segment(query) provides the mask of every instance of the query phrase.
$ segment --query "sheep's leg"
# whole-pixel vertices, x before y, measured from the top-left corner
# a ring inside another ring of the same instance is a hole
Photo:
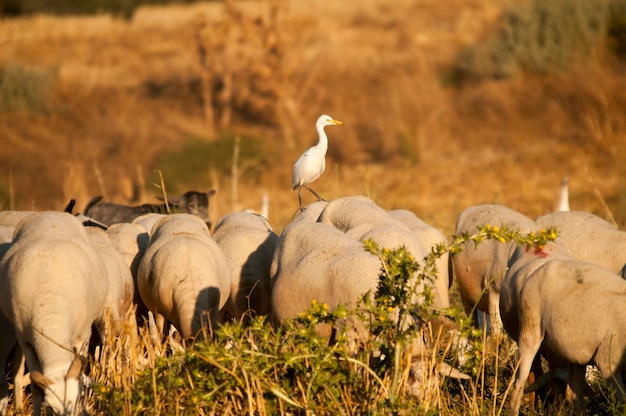
[[[318,201],[327,201],[324,199],[315,192],[312,188],[307,185],[304,185],[304,187],[308,190],[316,197]]]
[[[30,372],[40,372],[42,371],[40,363],[35,351],[28,343],[24,345],[20,344],[21,350],[24,356]],[[33,416],[39,416],[41,413],[41,409],[44,399],[44,391],[35,381],[34,383],[31,375],[31,388],[33,404]]]
[[[520,339],[518,343],[520,360],[514,387],[511,394],[509,415],[515,415],[519,414],[519,410],[524,392],[524,387],[528,378],[536,356],[541,344],[542,338],[539,334],[531,333],[522,329]]]
[[[11,342],[8,341],[9,336],[7,336],[7,340],[0,342],[0,348],[3,348],[0,352],[1,357],[0,358],[0,415],[5,415],[8,404],[9,398],[9,385],[7,376],[8,376],[6,369],[9,355],[13,346],[12,344],[15,344],[14,337],[11,337]]]
[[[167,335],[166,328],[166,321],[165,316],[160,313],[156,313],[155,315],[155,319],[157,330],[159,337],[160,340]]]
[[[488,303],[490,323],[490,333],[493,335],[499,335],[503,333],[502,329],[503,325],[500,315],[499,305],[500,293],[490,288],[488,295]]]
[[[570,366],[568,388],[566,395],[573,403],[574,410],[576,413],[580,413],[584,412],[585,405],[584,402],[584,390],[586,383],[585,379],[586,367],[585,365],[572,364]]]
[[[25,356],[22,352],[20,346],[16,344],[15,353],[13,361],[13,368],[14,386],[13,384],[14,392],[14,408],[20,412],[23,412],[24,406],[25,369]]]

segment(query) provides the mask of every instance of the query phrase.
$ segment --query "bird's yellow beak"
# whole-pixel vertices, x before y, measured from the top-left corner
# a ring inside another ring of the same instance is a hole
[[[344,123],[338,120],[332,119],[331,119],[328,121],[334,125],[343,125]]]

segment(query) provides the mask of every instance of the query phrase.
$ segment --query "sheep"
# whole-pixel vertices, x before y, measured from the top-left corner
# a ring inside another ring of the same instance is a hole
[[[113,244],[107,232],[97,227],[85,227],[89,241],[103,261],[106,267],[108,282],[108,290],[103,313],[97,324],[101,336],[108,334],[115,336],[119,335],[121,331],[124,318],[133,302],[135,287],[133,276],[124,256],[119,252]]]
[[[442,244],[448,246],[448,239],[441,231],[423,221],[412,212],[404,209],[396,209],[388,212],[390,216],[406,225],[418,239],[425,249],[429,251]],[[450,307],[449,292],[452,282],[451,276],[449,272],[449,256],[447,253],[440,257],[435,261],[436,273],[435,283],[438,292],[441,298],[442,307]]]
[[[150,213],[160,213],[165,214],[168,210],[166,204],[145,204],[137,206],[128,206],[104,202],[100,202],[102,197],[94,197],[87,205],[84,210],[84,214],[93,219],[106,225],[123,222],[132,222],[133,219],[143,214]],[[196,215],[206,222],[209,228],[211,227],[208,210],[209,200],[216,192],[214,189],[208,192],[189,191],[182,195],[167,199],[170,209],[174,212],[182,212]],[[163,200],[163,198],[158,197],[158,199]]]
[[[151,234],[152,228],[157,221],[161,218],[165,217],[167,215],[165,214],[151,213],[147,213],[135,218],[132,222],[134,224],[138,224],[142,226],[145,230],[149,236]]]
[[[336,199],[330,202],[319,215],[318,222],[329,224],[334,226],[343,232],[362,243],[368,239],[372,240],[382,247],[391,249],[403,246],[413,255],[415,259],[423,265],[426,251],[423,245],[409,227],[393,217],[386,211],[377,205],[369,198],[362,196],[350,196]],[[432,285],[435,297],[434,306],[441,309],[449,307],[448,284],[448,278],[441,284]],[[424,282],[418,286],[417,292],[421,293],[426,287]]]
[[[143,225],[136,223],[118,223],[107,228],[106,232],[111,242],[118,252],[122,254],[129,268],[134,279],[136,279],[138,267],[149,241],[149,235]]]
[[[4,253],[2,249],[3,245],[7,245],[7,246],[3,246],[7,249],[9,248],[7,244],[11,242],[12,238],[15,228],[15,226],[1,225],[0,226],[0,259]]]
[[[590,213],[578,211],[562,211],[541,216],[535,220],[539,227],[555,227],[558,231],[558,240],[566,244],[573,256],[580,260],[595,263],[619,274],[626,263],[626,232],[622,231],[603,219]]]
[[[354,309],[362,297],[368,293],[373,294],[377,289],[380,279],[381,263],[377,256],[365,250],[363,243],[329,224],[309,221],[298,221],[287,226],[281,235],[274,255],[272,281],[272,305],[271,320],[274,325],[280,325],[286,320],[296,318],[315,301],[319,304],[325,304],[331,312],[342,304]],[[350,349],[354,350],[359,342],[365,342],[368,338],[368,333],[364,323],[354,316],[348,316],[340,325],[345,327],[350,340]],[[426,345],[422,337],[416,337],[413,341],[412,350],[415,358],[412,365],[412,383],[416,371],[424,366],[420,358],[427,356]],[[469,378],[444,363],[440,363],[438,369],[443,374],[459,378]],[[333,328],[326,324],[320,324],[315,328],[319,335],[330,342]],[[410,385],[412,394],[420,394],[422,389],[413,387],[420,382]]]
[[[362,196],[354,196],[335,199],[328,204],[319,215],[318,222],[329,224],[357,240],[362,242],[368,239],[372,239],[381,246],[389,248],[396,248],[404,245],[415,258],[421,260],[425,255],[425,249],[409,228],[401,222],[391,217],[388,212],[378,206],[369,198]]]
[[[505,274],[510,256],[516,247],[516,242],[512,241],[504,243],[494,240],[487,240],[478,244],[470,243],[465,243],[460,252],[451,255],[451,261],[453,273],[459,287],[463,307],[468,315],[477,310],[487,312],[491,323],[491,330],[496,334],[501,332],[502,324],[499,311],[500,288]],[[470,206],[462,212],[456,222],[455,231],[456,236],[465,233],[471,234],[477,232],[479,227],[489,224],[493,226],[506,227],[526,234],[539,229],[534,221],[526,216],[510,208],[493,204]]]
[[[137,282],[141,298],[149,310],[155,315],[159,332],[163,334],[165,320],[172,323],[185,340],[198,336],[204,337],[203,329],[209,324],[214,329],[220,320],[219,313],[229,297],[231,284],[231,271],[227,260],[219,247],[211,237],[207,225],[198,217],[190,214],[182,213],[168,215],[159,219],[152,229],[149,242],[138,268]]]
[[[568,251],[557,243],[549,243],[542,249],[529,251],[524,247],[519,247],[511,258],[511,267],[506,276],[501,289],[500,307],[505,328],[516,341],[519,348],[519,365],[510,399],[510,414],[518,414],[524,392],[524,386],[540,349],[552,368],[569,365],[569,387],[573,394],[574,410],[580,412],[584,410],[585,365],[594,363],[614,392],[619,402],[624,404],[624,392],[623,373],[626,369],[626,312],[623,307],[626,296],[626,282],[614,273],[595,264],[574,259]]]
[[[232,272],[232,284],[229,298],[224,308],[234,319],[239,320],[247,313],[259,315],[268,315],[270,310],[270,297],[271,287],[269,274],[274,252],[278,238],[267,219],[260,215],[244,212],[237,212],[225,216],[216,224],[213,237],[222,250],[230,264]]]
[[[39,414],[42,400],[57,413],[72,415],[79,411],[82,385],[79,381],[81,363],[79,355],[86,351],[93,323],[102,313],[108,287],[105,265],[89,242],[84,228],[77,219],[68,213],[44,211],[25,218],[16,227],[11,245],[0,262],[0,308],[13,325],[20,348],[25,356],[33,384],[39,388],[33,389],[34,414]]]
[[[0,313],[0,333],[3,335],[0,338],[0,415],[5,415],[8,406],[9,396],[9,385],[8,380],[7,367],[11,351],[12,351],[17,341],[15,330],[11,322],[5,317],[3,313]],[[15,394],[16,399],[13,401],[16,403],[16,407],[20,407],[17,400],[18,394]],[[19,403],[21,404],[22,400],[20,398]],[[17,393],[17,389],[13,390]]]
[[[326,206],[328,205],[328,201],[320,200],[311,203],[300,209],[296,211],[296,215],[292,218],[291,223],[295,223],[301,221],[307,221],[314,222],[318,220],[319,216]]]
[[[7,366],[10,354],[17,341],[15,330],[12,324],[0,310],[0,334],[3,334],[0,338],[0,415],[4,415],[7,409],[9,397],[9,387],[7,377]],[[0,226],[0,261],[11,244],[14,227],[10,226]],[[19,401],[21,405],[21,398]]]
[[[133,279],[134,291],[133,303],[137,308],[137,316],[147,316],[147,309],[143,303],[140,296],[137,284],[137,275],[139,264],[143,256],[149,240],[149,235],[143,225],[135,223],[118,223],[110,226],[106,231],[113,245],[123,256],[130,270]]]
[[[288,225],[279,238],[275,252],[272,268],[271,319],[273,323],[278,325],[287,319],[293,319],[310,306],[312,300],[326,304],[331,311],[340,305],[356,306],[359,297],[371,290],[376,290],[379,281],[380,261],[375,255],[366,251],[362,243],[329,224],[307,221],[300,221]],[[320,327],[320,335],[330,338],[330,328]]]

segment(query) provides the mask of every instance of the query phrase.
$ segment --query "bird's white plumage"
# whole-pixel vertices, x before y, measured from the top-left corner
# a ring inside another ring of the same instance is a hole
[[[342,125],[343,123],[327,115],[322,115],[317,119],[316,128],[319,138],[318,143],[305,151],[296,162],[293,167],[292,178],[292,190],[298,190],[299,203],[301,208],[301,197],[300,193],[302,186],[311,191],[318,199],[322,199],[308,185],[321,176],[325,168],[325,157],[328,147],[328,138],[324,130],[324,126],[335,125]]]
[[[570,211],[569,200],[569,194],[568,190],[569,180],[566,176],[561,182],[560,197],[559,202],[557,207],[557,211]]]

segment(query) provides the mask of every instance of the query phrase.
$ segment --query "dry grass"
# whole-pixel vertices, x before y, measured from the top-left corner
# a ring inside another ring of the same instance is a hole
[[[623,225],[623,190],[618,179],[623,170],[616,158],[624,146],[623,79],[609,64],[557,79],[518,79],[506,82],[484,82],[456,90],[442,85],[443,70],[460,47],[478,41],[497,17],[503,2],[480,0],[443,5],[435,1],[376,1],[358,7],[320,0],[311,2],[235,3],[236,19],[216,3],[140,9],[130,23],[107,16],[63,18],[41,16],[5,21],[0,29],[0,62],[14,61],[50,70],[55,75],[54,98],[48,114],[0,114],[4,146],[0,150],[0,184],[4,209],[59,209],[72,197],[82,206],[94,195],[103,194],[114,201],[129,202],[134,184],[144,176],[148,186],[145,198],[151,200],[159,155],[180,145],[188,136],[210,137],[203,107],[202,64],[198,57],[198,27],[214,55],[212,69],[218,84],[229,72],[233,83],[230,102],[232,112],[227,130],[254,136],[276,149],[273,162],[254,183],[239,184],[239,201],[231,201],[230,178],[206,168],[211,182],[176,184],[176,172],[163,172],[174,186],[220,189],[211,213],[217,218],[236,206],[258,208],[264,192],[270,196],[270,219],[278,231],[287,224],[294,209],[295,195],[289,190],[290,166],[302,150],[314,142],[313,120],[323,111],[347,123],[329,133],[331,143],[327,172],[315,185],[328,198],[363,192],[384,207],[406,207],[451,234],[457,214],[468,205],[485,202],[503,203],[533,216],[548,212],[556,203],[560,177],[570,176],[572,207],[608,216],[607,208]],[[271,62],[246,50],[245,44],[267,44],[262,37],[274,37],[279,62]],[[214,102],[217,118],[227,105]],[[239,22],[239,32],[232,32],[228,22]],[[262,94],[274,96],[269,102]]]
[[[208,163],[195,182],[177,183],[177,172],[162,171],[169,190],[219,190],[211,202],[211,216],[215,220],[236,207],[260,209],[263,194],[270,196],[270,221],[279,233],[288,223],[297,206],[297,197],[290,189],[291,166],[301,151],[316,141],[312,123],[323,112],[345,122],[344,127],[329,129],[330,147],[326,172],[313,186],[326,199],[364,193],[385,208],[407,208],[451,236],[459,212],[476,203],[502,203],[533,217],[554,209],[562,176],[569,176],[571,206],[626,225],[626,189],[622,182],[626,169],[619,156],[626,152],[626,88],[623,68],[607,59],[567,75],[553,78],[525,76],[506,81],[484,81],[455,88],[445,86],[445,72],[461,46],[474,44],[486,35],[508,0],[376,0],[365,3],[315,1],[235,2],[236,19],[219,2],[140,9],[130,22],[105,16],[62,18],[39,16],[2,21],[0,28],[0,66],[10,61],[46,70],[54,76],[53,97],[46,113],[0,113],[0,209],[62,209],[70,198],[76,198],[80,209],[96,194],[116,202],[131,203],[134,184],[146,180],[145,201],[154,201],[162,154],[176,150],[192,136],[214,143],[224,132],[246,135],[262,141],[271,158],[253,180],[240,180],[234,196],[231,177]],[[212,135],[206,112],[206,98],[211,98],[216,121],[228,106],[232,116]],[[273,61],[248,49],[246,45],[277,45]],[[199,38],[213,55],[211,63],[202,62],[198,56]],[[233,85],[227,103],[220,94],[220,83],[230,76]],[[202,77],[209,68],[215,83],[203,84]],[[240,172],[251,162],[242,160]]]

